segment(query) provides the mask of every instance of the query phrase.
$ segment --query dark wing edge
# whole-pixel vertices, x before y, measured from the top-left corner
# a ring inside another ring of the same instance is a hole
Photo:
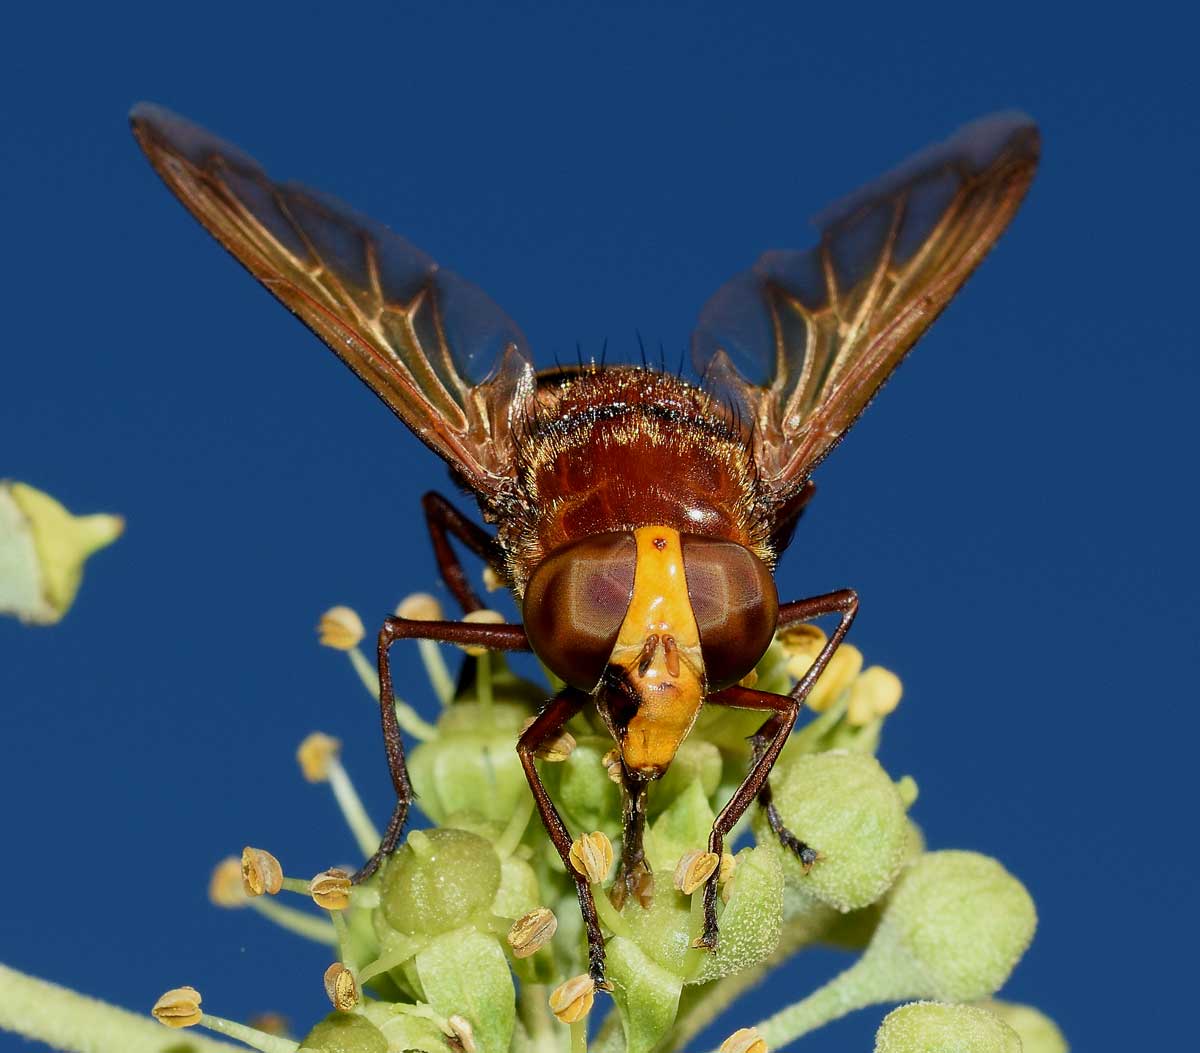
[[[1026,115],[1005,113],[976,121],[829,209],[818,218],[820,234],[817,246],[802,252],[767,252],[752,269],[727,282],[705,305],[692,340],[692,359],[706,389],[730,403],[752,427],[754,459],[761,479],[777,504],[790,499],[851,427],[889,376],[982,260],[1013,217],[1033,179],[1041,147],[1037,127]]]
[[[517,326],[480,290],[442,268],[402,238],[337,201],[295,184],[274,183],[250,156],[163,108],[142,102],[129,113],[133,134],[158,174],[195,217],[255,277],[334,351],[424,443],[449,462],[453,473],[493,509],[511,493],[516,462],[512,434],[528,414],[534,391],[534,373],[524,338]],[[490,368],[476,381],[470,375],[478,365]]]

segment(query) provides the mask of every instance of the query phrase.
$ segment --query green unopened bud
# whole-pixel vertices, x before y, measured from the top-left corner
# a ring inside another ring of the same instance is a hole
[[[389,1051],[401,1050],[422,1053],[450,1053],[445,1033],[435,1020],[435,1015],[428,1006],[368,1000],[357,1011],[369,1020],[384,1036]]]
[[[714,819],[712,808],[699,781],[693,781],[662,813],[650,826],[645,836],[645,850],[653,871],[672,874],[682,855],[707,843]]]
[[[500,884],[501,864],[496,852],[484,838],[452,827],[410,832],[405,844],[396,852],[383,874],[380,886],[380,910],[390,928],[405,934],[439,934],[470,923],[473,916],[489,910]]]
[[[424,813],[441,826],[468,818],[504,824],[529,800],[529,788],[515,746],[522,725],[531,712],[527,706],[496,701],[491,707],[463,701],[446,707],[438,720],[438,738],[419,744],[408,757],[410,774]]]
[[[1061,1031],[1051,1019],[1032,1006],[995,1000],[989,1000],[979,1004],[994,1013],[1017,1033],[1020,1038],[1024,1053],[1068,1053],[1069,1047]]]
[[[123,532],[124,522],[120,516],[101,514],[75,517],[49,495],[22,483],[0,481],[0,614],[14,614],[22,621],[35,624],[51,624],[60,620],[71,606],[81,582],[84,562],[90,555],[113,542]]]
[[[659,1047],[677,1017],[683,982],[680,976],[656,962],[634,940],[614,935],[606,947],[608,978],[612,986],[612,996],[621,1019],[625,1053],[647,1053]],[[658,893],[656,900],[667,898],[666,894]]]
[[[968,851],[942,851],[923,855],[905,871],[897,882],[868,953],[882,957],[901,955],[908,968],[909,996],[968,1002],[989,996],[1004,983],[1030,943],[1036,926],[1035,906],[1024,886],[994,859]]]
[[[334,1012],[313,1028],[300,1044],[301,1051],[317,1053],[388,1053],[389,1045],[383,1033],[370,1021],[360,1014],[346,1012]]]
[[[1016,1032],[992,1012],[975,1006],[920,1002],[902,1006],[888,1014],[875,1036],[875,1053],[978,1053],[1022,1053],[1022,1043]]]
[[[699,737],[690,737],[683,742],[671,764],[651,795],[649,805],[652,816],[656,815],[695,782],[699,782],[703,794],[710,798],[716,791],[722,778],[723,762],[720,751],[716,745]]]
[[[819,852],[818,862],[807,872],[793,852],[781,845],[770,829],[761,810],[754,820],[756,837],[761,844],[770,844],[781,858],[790,896],[811,897],[842,912],[863,908],[878,899],[891,886],[904,861],[909,838],[903,802],[893,782],[872,755],[833,750],[822,754],[800,754],[786,763],[781,777],[773,777],[773,800],[787,828]],[[801,908],[792,904],[789,914]]]
[[[944,851],[924,855],[908,866],[898,878],[867,948],[858,962],[808,997],[758,1025],[769,1046],[780,1047],[813,1029],[854,1009],[881,1002],[921,998],[952,1002],[973,1001],[989,996],[1004,983],[1031,940],[1037,922],[1034,905],[1023,885],[992,858],[965,851]]]
[[[765,961],[778,945],[782,926],[784,878],[777,857],[764,846],[738,852],[736,859],[736,872],[727,884],[728,895],[724,908],[719,915],[720,936],[716,952],[700,952],[698,970],[689,978],[689,982],[704,982],[730,975]]]
[[[580,743],[562,763],[543,768],[543,777],[553,799],[582,826],[596,830],[620,814],[620,790],[612,780],[605,762],[606,755],[603,748],[591,743]],[[619,753],[615,758],[619,780]]]
[[[515,1022],[515,993],[508,959],[495,936],[465,926],[437,937],[414,958],[415,973],[426,1002],[444,1018],[460,1017],[469,1024],[477,1049],[482,1053],[507,1053],[511,1046]],[[435,1053],[445,1053],[444,1044]],[[393,1045],[394,1050],[408,1047]]]

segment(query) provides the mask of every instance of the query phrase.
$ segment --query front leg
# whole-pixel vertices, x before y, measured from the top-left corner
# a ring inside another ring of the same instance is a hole
[[[542,782],[534,761],[536,751],[542,744],[558,735],[569,720],[590,701],[589,695],[567,686],[546,705],[520,737],[516,747],[542,821],[564,864],[567,874],[575,880],[580,909],[586,926],[589,955],[589,974],[599,989],[609,989],[605,976],[605,948],[594,899],[587,877],[577,872],[570,860],[572,839]]]
[[[833,635],[805,675],[790,692],[802,703],[807,697],[850,627],[857,612],[858,604],[857,594],[852,590],[841,590],[811,599],[786,604],[781,607],[778,629],[784,629],[827,613],[840,613],[839,624]],[[769,827],[781,844],[796,856],[806,871],[814,865],[819,853],[787,827],[773,801],[771,785],[768,779],[763,782],[757,798],[765,813]],[[752,749],[752,765],[756,763],[777,729],[777,722],[771,719],[750,738]]]
[[[775,728],[764,749],[756,757],[747,775],[733,796],[716,817],[709,839],[708,850],[720,858],[724,847],[724,839],[760,791],[796,720],[800,706],[799,701],[789,695],[781,695],[734,686],[721,691],[707,699],[705,703],[743,709],[772,712],[759,734],[770,726]],[[705,884],[703,891],[704,929],[693,945],[714,951],[717,947],[718,931],[716,912],[717,881],[720,871],[718,866]]]
[[[398,639],[424,639],[485,647],[492,650],[508,651],[529,649],[528,639],[521,625],[416,620],[389,616],[379,632],[377,648],[380,705],[383,737],[390,775],[396,795],[396,804],[378,849],[351,879],[354,884],[362,883],[375,873],[384,859],[394,852],[399,843],[413,796],[405,760],[402,737],[395,710],[395,700],[390,667],[389,653],[391,645]]]
[[[734,708],[772,711],[771,715],[752,739],[753,755],[751,767],[739,788],[715,819],[709,842],[709,851],[720,857],[726,836],[756,797],[767,807],[769,824],[783,844],[795,852],[807,867],[816,861],[817,853],[784,826],[771,800],[768,776],[797,718],[800,708],[848,631],[857,612],[858,600],[854,590],[841,590],[806,600],[786,604],[780,607],[779,629],[826,614],[839,613],[839,623],[808,670],[786,696],[734,686],[712,696],[705,702]],[[704,930],[696,945],[710,949],[716,949],[718,937],[716,910],[718,867],[704,887]]]

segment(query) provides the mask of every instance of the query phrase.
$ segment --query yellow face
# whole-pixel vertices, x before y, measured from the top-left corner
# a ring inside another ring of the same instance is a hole
[[[769,646],[777,618],[777,598],[769,569],[750,549],[731,540],[684,533],[662,524],[592,535],[557,550],[534,571],[523,598],[524,625],[532,648],[551,670],[576,691],[590,693],[620,748],[626,768],[646,778],[662,776],[692,726],[707,694],[740,681],[754,666]]]
[[[707,689],[698,626],[689,596],[680,533],[670,527],[650,526],[635,530],[636,564],[632,596],[608,664],[622,670],[629,690],[639,703],[626,727],[622,745],[624,762],[631,770],[653,776],[663,773],[694,723]]]

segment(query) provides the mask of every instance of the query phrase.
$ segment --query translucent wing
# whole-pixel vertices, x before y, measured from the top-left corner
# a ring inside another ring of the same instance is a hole
[[[792,496],[853,423],[925,329],[933,322],[1010,221],[1034,176],[1039,148],[1037,127],[1024,115],[1000,114],[972,123],[943,144],[935,145],[818,217],[820,240],[811,250],[767,252],[754,267],[721,287],[703,309],[693,340],[692,359],[707,388],[732,402],[753,425],[754,455],[762,480],[780,502]]]
[[[294,184],[275,184],[251,157],[162,108],[142,103],[130,115],[135,136],[160,176],[199,220],[242,264],[326,343],[365,383],[490,506],[495,507],[509,491],[513,472],[510,430],[526,413],[535,378],[522,333],[483,292],[447,271],[400,237],[331,198]]]

